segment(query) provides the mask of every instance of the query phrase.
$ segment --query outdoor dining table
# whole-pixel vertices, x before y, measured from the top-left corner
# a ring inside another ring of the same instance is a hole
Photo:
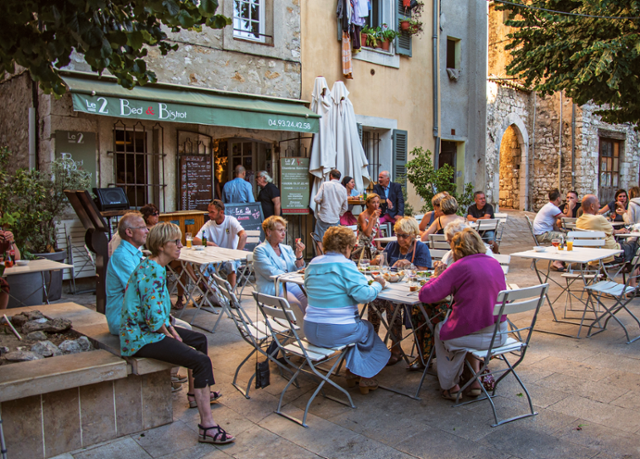
[[[46,259],[38,259],[36,260],[30,260],[26,266],[14,265],[13,267],[4,269],[3,277],[21,274],[35,273],[39,272],[41,275],[42,287],[44,294],[44,301],[49,305],[49,287],[45,279],[45,273],[47,272],[70,268],[74,266]],[[40,290],[40,284],[38,284],[33,286],[34,292],[25,298],[26,299],[30,298],[33,294],[37,294]],[[50,276],[50,282],[53,277]],[[24,300],[21,304],[24,305]],[[43,300],[39,299],[38,302]]]
[[[511,254],[511,258],[516,257],[533,260],[533,266],[540,284],[552,282],[559,286],[563,290],[552,303],[547,290],[546,298],[555,322],[578,326],[581,324],[565,320],[558,320],[553,305],[564,293],[569,294],[568,289],[555,280],[550,276],[551,266],[554,261],[561,261],[567,264],[572,264],[585,265],[591,262],[598,262],[599,270],[604,270],[603,260],[623,252],[622,250],[616,249],[591,248],[585,247],[574,247],[572,251],[563,250],[559,250],[554,247],[546,247],[544,251],[537,252],[533,250],[524,251]],[[579,331],[576,336],[546,330],[536,329],[536,331],[575,338],[579,338]],[[538,266],[538,261],[548,261],[546,272]],[[583,270],[579,273],[585,286],[588,282]],[[580,301],[584,304],[583,299],[575,297]]]
[[[425,367],[422,376],[414,394],[401,391],[391,387],[380,385],[380,388],[414,399],[420,400],[419,393],[427,373],[433,352],[428,356],[423,356],[421,347],[418,343],[418,331],[423,327],[428,326],[433,334],[433,326],[431,320],[419,298],[419,290],[411,292],[407,281],[399,282],[386,282],[384,287],[377,297],[377,299],[387,300],[399,306],[406,305],[413,307],[418,307],[426,322],[418,327],[412,327],[410,334],[400,338],[399,343],[412,336],[413,338],[421,360]],[[287,294],[286,287],[286,283],[293,283],[300,286],[304,286],[304,278],[301,272],[294,272],[271,276],[274,281],[277,293],[279,291],[278,284],[282,284],[285,298]],[[381,322],[387,330],[383,341],[386,343],[392,334],[391,329],[389,324],[393,323],[402,308],[396,307],[393,315],[389,320],[385,320],[381,311],[377,311]],[[402,346],[399,346],[404,360],[409,364],[409,358],[402,348]],[[374,307],[371,302],[361,311],[361,318],[367,307]]]
[[[384,243],[397,242],[397,236],[390,236],[386,237],[374,238],[374,241],[376,241]]]
[[[210,332],[214,333],[223,315],[221,312],[226,313],[229,317],[228,306],[226,300],[222,294],[218,294],[215,282],[209,280],[209,277],[205,275],[207,265],[214,265],[217,274],[225,262],[240,261],[244,261],[251,252],[246,251],[226,248],[209,246],[203,249],[196,249],[195,246],[191,248],[183,248],[178,259],[183,270],[186,270],[188,266],[192,266],[193,272],[198,278],[192,279],[193,289],[191,290],[182,283],[180,274],[173,270],[170,265],[166,266],[175,274],[178,283],[184,288],[186,304],[191,299],[196,308],[196,312],[191,319],[189,324]],[[219,316],[211,330],[193,323],[201,309]],[[221,305],[221,310],[217,312],[207,297],[208,291],[214,294],[220,299]],[[199,301],[194,297],[194,293],[199,293],[201,295]],[[184,314],[186,308],[181,311],[179,318]],[[205,291],[202,290],[201,285],[206,286]]]

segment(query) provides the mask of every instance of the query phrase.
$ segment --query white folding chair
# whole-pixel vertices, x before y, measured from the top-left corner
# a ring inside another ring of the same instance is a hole
[[[220,288],[220,290],[229,302],[230,306],[229,313],[237,329],[244,340],[254,348],[241,362],[236,369],[232,383],[233,386],[248,399],[251,385],[256,375],[255,371],[246,385],[246,389],[240,386],[237,382],[239,373],[244,364],[254,355],[258,353],[266,357],[269,361],[273,362],[286,371],[292,374],[291,370],[275,358],[277,352],[273,352],[271,356],[267,350],[272,341],[270,332],[264,321],[252,321],[233,292],[232,288],[228,282],[214,274],[214,279]],[[289,328],[274,321],[273,327],[280,332],[284,332]]]
[[[537,415],[533,408],[531,397],[526,387],[515,370],[525,357],[529,345],[540,307],[543,303],[549,284],[543,284],[537,286],[514,290],[507,290],[499,293],[494,310],[494,315],[497,319],[489,349],[483,350],[469,348],[465,351],[481,362],[480,370],[476,373],[470,363],[465,361],[467,368],[471,371],[472,377],[461,389],[457,396],[457,402],[455,406],[459,406],[487,399],[491,405],[495,421],[492,427],[520,419]],[[508,419],[499,420],[493,399],[500,382],[509,374],[513,375],[527,397],[530,412],[526,414],[515,416]],[[506,332],[500,332],[501,321],[506,315],[535,310],[530,326],[514,329],[510,329]],[[507,368],[490,370],[494,377],[500,375],[495,381],[492,393],[488,393],[481,380],[483,373],[492,359],[498,359],[506,364]],[[460,394],[477,381],[485,396],[467,402],[459,403]],[[505,344],[501,346],[497,346],[498,341],[503,334],[508,334]],[[517,360],[513,363],[509,361],[510,356],[515,356]]]
[[[432,261],[440,261],[450,249],[449,250],[437,249],[429,249]]]
[[[392,226],[390,222],[386,222],[388,223],[380,224],[380,237],[388,237],[392,236]]]
[[[576,228],[576,224],[577,218],[562,217],[561,220],[561,227],[567,230],[575,230]]]
[[[445,251],[451,250],[450,244],[446,241],[446,236],[442,234],[429,234],[429,245],[431,249],[447,250]]]
[[[627,312],[640,328],[640,322],[636,316],[626,306],[635,298],[626,296],[638,290],[637,283],[639,279],[638,270],[640,266],[640,248],[636,253],[631,263],[632,267],[625,283],[618,283],[611,280],[604,280],[585,287],[588,293],[588,296],[585,308],[580,324],[579,335],[587,312],[593,312],[596,316],[588,330],[587,337],[590,337],[604,331],[610,319],[613,318],[624,330],[628,344],[640,339],[640,335],[631,340],[626,326],[618,319],[617,314],[623,310]],[[608,304],[603,300],[613,300],[613,304]],[[632,279],[636,281],[636,286],[631,286]],[[600,307],[603,310],[599,315]],[[594,326],[597,331],[593,332]]]
[[[276,413],[307,428],[306,420],[310,406],[318,393],[322,391],[323,396],[355,409],[349,393],[330,379],[333,374],[342,364],[347,354],[348,349],[356,344],[343,345],[332,348],[324,348],[313,345],[299,336],[297,327],[294,323],[295,318],[286,299],[269,295],[253,292],[257,305],[264,315],[265,322],[285,361],[295,373],[283,390],[280,397]],[[281,411],[285,393],[296,380],[300,373],[304,373],[320,381],[318,386],[311,396],[307,403],[302,421]],[[346,396],[349,403],[324,393],[323,386],[328,383]],[[281,322],[288,325],[286,332],[278,331],[276,324]],[[318,367],[322,364],[329,364],[334,361],[328,371]],[[293,361],[290,357],[298,357],[297,362]],[[305,370],[306,366],[310,370]]]
[[[476,230],[484,239],[484,234],[489,231],[494,231],[494,241],[500,225],[500,220],[496,218],[492,219],[481,219],[476,221],[477,225]]]
[[[567,235],[567,239],[573,238],[573,247],[585,247],[600,248],[604,247],[606,234],[600,231],[570,231]]]
[[[508,282],[507,275],[509,271],[510,259],[510,255],[494,254],[493,256],[500,264],[502,269],[505,276],[505,281],[507,286],[510,290],[514,290],[519,289],[518,284],[511,284]]]
[[[535,246],[540,246],[540,244],[537,239],[535,235],[533,225],[529,217],[530,216],[524,215],[525,218],[527,222],[530,233],[534,241]]]

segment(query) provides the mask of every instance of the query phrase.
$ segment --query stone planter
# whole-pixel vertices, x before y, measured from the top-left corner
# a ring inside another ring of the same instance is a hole
[[[61,298],[62,290],[62,284],[63,272],[62,270],[45,272],[45,280],[49,293],[49,301],[59,300]],[[66,259],[67,255],[66,251],[59,251],[51,253],[37,253],[33,256],[44,258],[61,263]],[[43,291],[42,301],[47,301]]]

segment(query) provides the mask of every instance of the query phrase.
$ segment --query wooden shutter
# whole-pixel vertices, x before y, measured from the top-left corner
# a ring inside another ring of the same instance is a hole
[[[411,35],[406,32],[401,32],[399,23],[401,19],[409,19],[411,16],[411,11],[405,11],[405,7],[403,5],[403,0],[396,0],[396,14],[395,29],[401,33],[396,39],[395,45],[397,54],[401,55],[412,56],[412,40]]]
[[[357,125],[358,133],[361,144],[363,143],[363,126],[361,123],[357,123]],[[363,146],[364,148],[364,145]]]
[[[406,177],[407,149],[407,143],[408,135],[407,131],[401,130],[394,130],[392,135],[393,139],[393,163],[392,180],[397,183],[406,186],[407,181]]]

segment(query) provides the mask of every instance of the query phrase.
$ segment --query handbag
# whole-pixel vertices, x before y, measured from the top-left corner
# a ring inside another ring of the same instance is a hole
[[[256,362],[255,377],[255,388],[258,389],[268,387],[270,384],[270,376],[269,359],[264,360],[266,361],[260,362]],[[267,354],[271,356],[275,355],[277,352],[277,343],[272,342],[267,349]]]
[[[485,369],[479,378],[483,385],[486,391],[493,391],[495,387],[495,380],[493,375],[489,369],[490,368],[485,368]]]

